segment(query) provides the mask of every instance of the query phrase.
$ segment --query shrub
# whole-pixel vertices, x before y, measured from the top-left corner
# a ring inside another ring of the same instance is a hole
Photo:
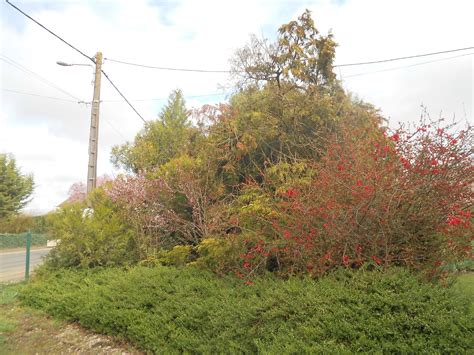
[[[113,266],[134,263],[138,260],[139,251],[131,229],[120,217],[117,212],[117,208],[113,204],[105,195],[102,189],[97,189],[88,197],[88,201],[65,205],[49,217],[50,232],[53,238],[60,240],[58,246],[51,251],[46,260],[47,265],[55,267],[82,267]],[[87,210],[87,206],[92,207]]]
[[[253,286],[246,286],[234,278],[222,278],[191,268],[158,267],[154,268],[135,267],[129,270],[111,269],[84,271],[62,270],[42,275],[21,290],[21,300],[26,305],[41,309],[52,315],[79,323],[96,331],[122,337],[147,350],[158,353],[349,353],[357,352],[378,353],[466,353],[473,349],[474,314],[469,312],[469,303],[452,289],[425,283],[404,270],[339,272],[315,281],[308,278],[284,280],[269,278],[254,280]]]
[[[106,191],[111,200],[119,207],[123,219],[135,228],[137,234],[141,236],[140,240],[151,253],[161,249],[170,249],[177,245],[196,245],[205,236],[222,227],[223,204],[219,200],[218,183],[210,180],[206,167],[201,165],[201,161],[185,156],[174,158],[152,174],[139,174],[135,176],[119,176]]]
[[[0,219],[0,233],[11,233],[9,234],[23,233],[29,231],[40,234],[46,234],[46,223],[47,215],[36,216],[32,216],[25,214],[19,214],[17,215],[12,215],[6,218]]]
[[[165,265],[182,266],[186,265],[191,259],[192,247],[188,245],[178,245],[167,251],[161,251],[158,255],[158,260],[161,264]]]
[[[386,266],[401,265],[433,274],[445,270],[444,265],[471,258],[474,229],[472,222],[472,202],[474,198],[474,180],[472,158],[472,131],[462,131],[454,134],[439,126],[424,125],[414,132],[399,130],[389,137],[382,130],[369,132],[344,126],[328,147],[327,152],[319,162],[308,163],[308,174],[294,174],[302,169],[293,169],[293,174],[285,173],[284,178],[275,183],[274,165],[263,184],[247,183],[238,199],[234,218],[249,237],[242,253],[240,272],[252,274],[268,269],[269,260],[278,273],[284,275],[307,273],[318,276],[336,267],[358,268],[367,263]]]
[[[0,233],[9,233],[13,234],[18,233],[22,233],[30,230],[34,228],[35,224],[34,218],[35,217],[23,214],[13,215],[0,219]]]

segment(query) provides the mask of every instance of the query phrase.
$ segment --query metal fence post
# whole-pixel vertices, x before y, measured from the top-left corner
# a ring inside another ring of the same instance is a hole
[[[29,278],[30,259],[30,252],[31,242],[32,236],[30,230],[26,235],[26,257],[25,276],[25,280],[26,282]]]

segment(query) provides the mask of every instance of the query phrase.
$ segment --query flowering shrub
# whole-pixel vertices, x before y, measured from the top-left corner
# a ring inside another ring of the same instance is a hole
[[[472,257],[471,243],[474,233],[472,222],[472,204],[474,196],[474,181],[472,153],[472,132],[468,130],[452,133],[438,125],[423,125],[413,133],[401,128],[389,136],[382,130],[369,134],[366,130],[343,129],[329,144],[326,155],[318,162],[311,164],[315,173],[311,183],[296,184],[283,190],[269,183],[259,189],[253,184],[250,188],[261,199],[271,199],[273,211],[259,214],[252,233],[258,238],[249,239],[241,260],[240,274],[244,277],[259,270],[274,269],[284,275],[299,273],[322,274],[336,267],[359,268],[366,264],[385,266],[401,265],[434,273],[447,263]],[[251,224],[244,224],[243,229],[252,229]]]
[[[152,176],[141,174],[134,176],[120,176],[110,185],[106,191],[109,197],[121,208],[123,218],[133,225],[140,236],[142,248],[148,255],[148,249],[152,252],[163,248],[168,249],[178,245],[196,245],[203,237],[208,236],[221,226],[220,221],[223,209],[214,191],[214,187],[192,159],[182,157],[171,161],[161,167],[161,171]]]

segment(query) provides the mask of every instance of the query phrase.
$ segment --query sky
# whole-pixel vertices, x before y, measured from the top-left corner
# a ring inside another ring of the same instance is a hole
[[[474,2],[470,0],[281,0],[155,0],[114,1],[92,0],[32,1],[10,0],[14,4],[91,57],[100,50],[106,58],[157,66],[217,70],[227,70],[234,52],[247,43],[251,34],[274,40],[279,25],[295,19],[306,9],[310,9],[317,28],[323,35],[332,32],[337,43],[336,64],[371,61],[474,46]],[[67,198],[68,190],[73,183],[87,180],[88,142],[93,73],[92,66],[58,66],[57,61],[79,64],[90,64],[85,58],[2,1],[0,5],[0,88],[0,153],[12,153],[23,173],[33,173],[36,186],[33,198],[24,212],[38,214],[49,212]],[[379,64],[337,68],[336,72],[344,87],[354,95],[376,106],[394,127],[399,123],[417,123],[424,107],[430,116],[473,122],[474,50]],[[170,92],[178,88],[183,90],[189,108],[226,101],[231,83],[227,74],[160,71],[129,66],[105,60],[103,69],[146,120],[156,119]],[[143,122],[119,96],[106,80],[102,77],[100,115],[98,175],[114,176],[118,173],[109,161],[112,146],[130,141],[143,126]]]

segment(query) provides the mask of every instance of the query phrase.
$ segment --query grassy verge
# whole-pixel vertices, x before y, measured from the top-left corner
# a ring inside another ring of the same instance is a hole
[[[459,275],[456,282],[453,287],[461,296],[466,298],[468,303],[470,304],[470,312],[474,315],[474,272],[466,273]]]
[[[254,285],[248,286],[233,278],[222,278],[190,268],[180,269],[165,267],[149,268],[137,267],[130,270],[110,269],[87,271],[62,270],[39,278],[22,290],[21,297],[24,303],[58,317],[77,322],[98,332],[119,336],[144,349],[160,353],[332,353],[369,352],[430,353],[464,353],[473,350],[474,315],[469,310],[469,300],[462,296],[458,288],[444,288],[422,282],[404,270],[394,270],[387,272],[340,272],[317,281],[306,279],[277,280],[268,278],[256,280]]]
[[[10,354],[14,355],[21,354],[63,354],[67,353],[88,354],[108,353],[113,354],[141,354],[139,352],[123,342],[119,342],[112,338],[87,331],[76,325],[48,317],[40,311],[21,306],[18,301],[18,293],[24,285],[20,284],[0,284],[0,354],[5,355]]]

